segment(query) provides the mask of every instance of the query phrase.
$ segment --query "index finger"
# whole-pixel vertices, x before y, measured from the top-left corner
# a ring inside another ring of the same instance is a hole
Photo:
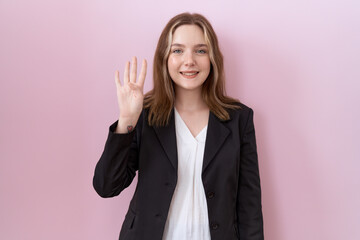
[[[140,74],[138,81],[138,84],[143,87],[146,75],[147,69],[147,62],[145,58],[142,62],[142,66]]]

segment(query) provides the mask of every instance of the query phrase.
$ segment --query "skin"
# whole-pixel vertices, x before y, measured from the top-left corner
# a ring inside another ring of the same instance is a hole
[[[175,87],[175,107],[194,137],[208,124],[209,109],[201,96],[201,90],[202,86],[210,72],[210,62],[207,46],[199,46],[199,44],[206,45],[204,35],[200,27],[193,25],[182,25],[175,30],[173,37],[172,45],[169,57],[167,62],[170,75]],[[130,62],[126,62],[123,85],[121,84],[118,69],[115,73],[115,80],[117,91],[117,95],[120,114],[116,133],[126,133],[130,130],[129,126],[135,126],[141,113],[144,95],[143,90],[146,73],[147,63],[144,58],[139,76],[137,80],[137,58],[133,57],[130,71]],[[199,72],[195,78],[187,79],[180,72],[192,70]]]
[[[143,60],[139,78],[137,80],[137,58],[134,56],[132,59],[132,65],[130,71],[130,62],[127,60],[124,72],[124,77],[123,84],[121,84],[118,70],[116,70],[115,75],[115,81],[116,85],[117,93],[118,104],[120,112],[119,119],[117,127],[115,131],[117,133],[126,133],[132,130],[132,129],[136,124],[141,113],[142,109],[144,96],[143,91],[145,78],[146,76],[147,62],[145,59]]]
[[[168,67],[171,78],[175,84],[175,107],[191,132],[194,137],[207,125],[209,113],[209,110],[206,104],[201,97],[201,92],[202,86],[209,74],[210,70],[210,60],[207,46],[199,46],[199,44],[206,45],[204,35],[200,27],[196,25],[182,25],[176,29],[173,36],[172,45],[168,61]],[[195,78],[187,79],[180,72],[187,71],[191,71],[193,70],[199,72]],[[179,46],[176,44],[182,44]]]

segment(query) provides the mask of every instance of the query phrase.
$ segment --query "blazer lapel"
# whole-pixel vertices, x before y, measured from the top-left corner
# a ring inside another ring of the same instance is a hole
[[[205,145],[204,156],[203,162],[202,171],[204,171],[216,154],[231,131],[210,111],[209,116],[207,132]],[[154,127],[154,129],[162,146],[175,170],[177,171],[178,162],[176,137],[175,122],[174,109],[173,107],[170,117],[168,126],[162,127]]]
[[[220,148],[227,137],[229,135],[230,131],[227,127],[225,127],[223,123],[210,111],[208,125],[207,133],[206,138],[203,163],[202,170],[202,172],[204,172],[206,168],[212,160]]]
[[[163,148],[176,171],[177,171],[178,162],[177,155],[177,154],[176,132],[175,127],[174,108],[173,107],[170,117],[168,125],[164,127],[154,127],[154,129]]]

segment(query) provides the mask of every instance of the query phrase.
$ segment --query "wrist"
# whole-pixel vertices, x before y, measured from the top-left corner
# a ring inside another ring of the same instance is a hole
[[[129,133],[133,131],[136,125],[138,119],[133,117],[124,117],[120,116],[119,118],[117,127],[115,132],[118,133]]]

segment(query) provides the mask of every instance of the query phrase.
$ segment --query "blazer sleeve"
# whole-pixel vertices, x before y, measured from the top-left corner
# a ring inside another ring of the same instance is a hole
[[[141,120],[140,117],[133,131],[129,133],[114,133],[118,123],[118,120],[109,127],[108,136],[101,156],[96,165],[93,178],[93,186],[95,190],[100,196],[105,198],[112,197],[119,195],[124,189],[130,185],[138,169],[138,165],[139,140],[141,132],[140,125]]]
[[[237,200],[238,227],[239,231],[240,239],[245,240],[264,240],[263,225],[263,220],[261,198],[261,192],[259,171],[255,131],[253,118],[254,114],[253,110],[249,107],[249,112],[245,126],[241,138],[240,168],[239,185]]]

